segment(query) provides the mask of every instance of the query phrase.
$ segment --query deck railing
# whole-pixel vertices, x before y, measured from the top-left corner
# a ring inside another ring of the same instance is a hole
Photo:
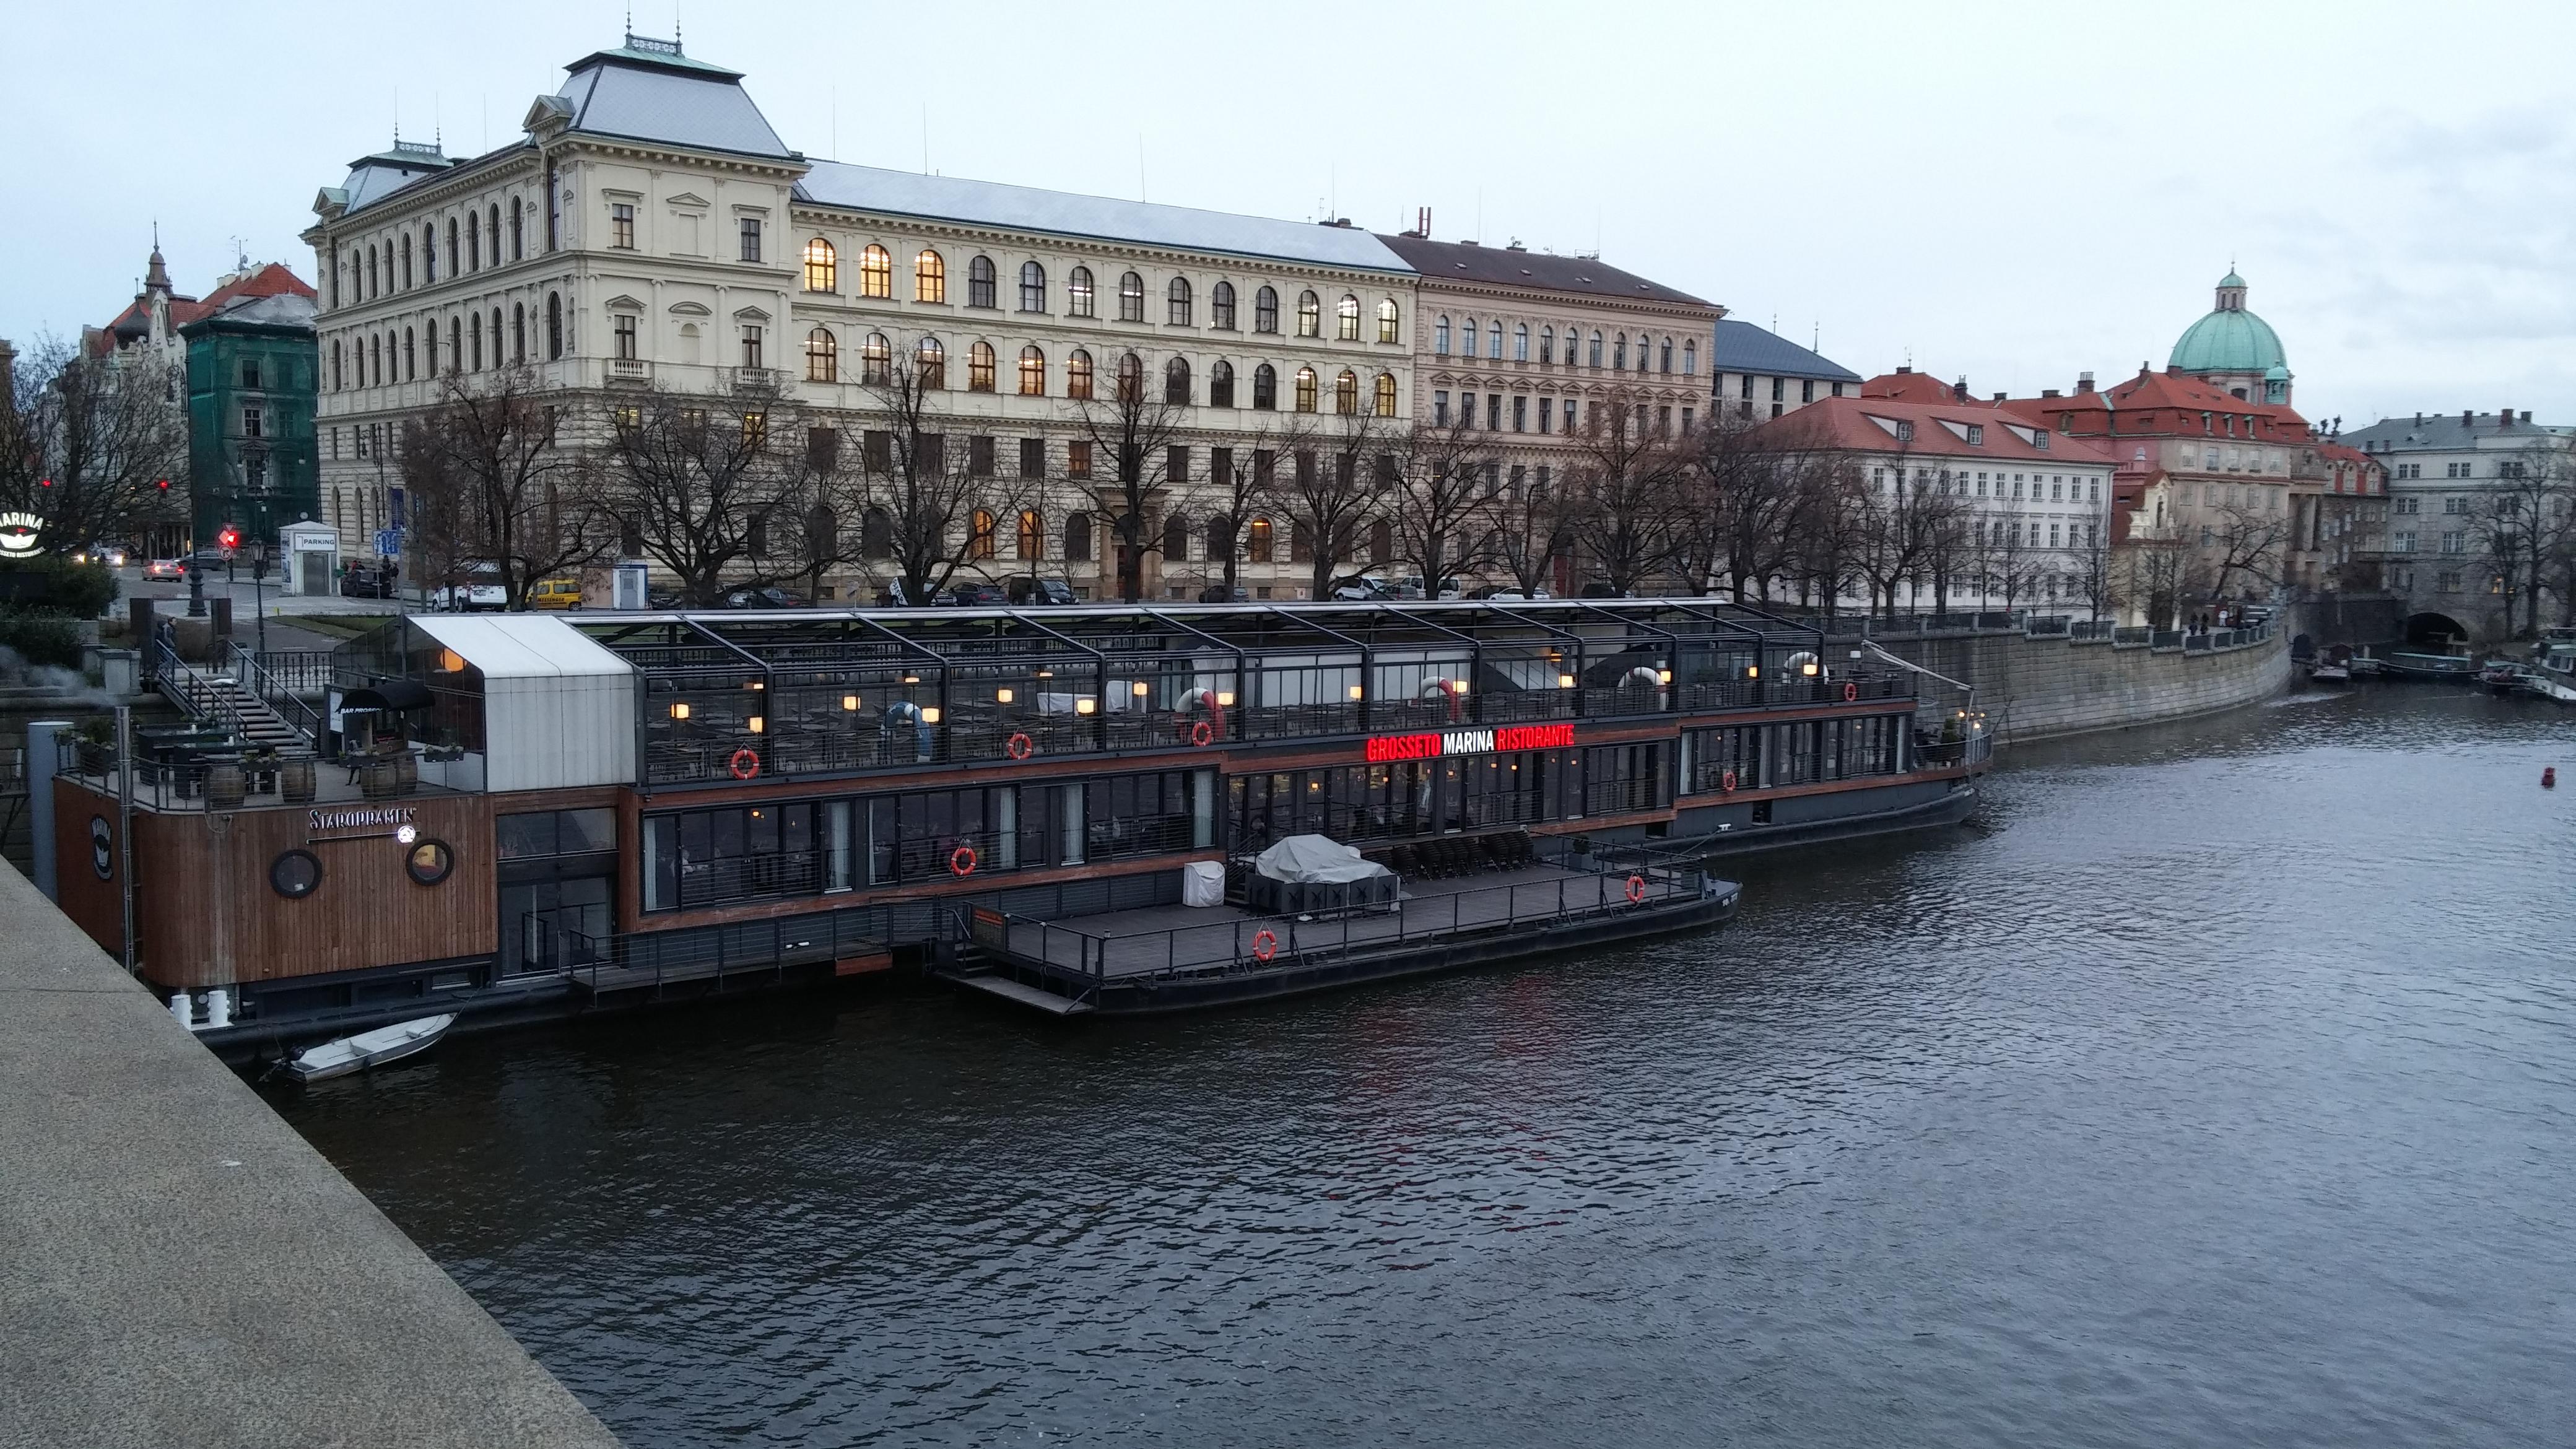
[[[758,974],[780,975],[791,967],[827,964],[887,952],[895,943],[959,939],[964,929],[954,906],[935,903],[901,903],[809,912],[746,922],[609,935],[589,935],[530,913],[520,921],[523,964],[538,971],[558,972],[595,992],[639,988],[658,992],[671,984],[712,981],[720,991],[726,979]]]

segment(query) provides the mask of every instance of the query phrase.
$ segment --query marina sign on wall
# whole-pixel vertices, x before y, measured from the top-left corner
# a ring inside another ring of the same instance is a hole
[[[1576,741],[1572,723],[1547,724],[1444,731],[1374,737],[1365,742],[1365,760],[1370,763],[1418,760],[1476,754],[1571,747]]]
[[[308,812],[308,837],[313,840],[371,838],[390,835],[409,843],[417,810],[409,805],[336,809],[315,809]]]

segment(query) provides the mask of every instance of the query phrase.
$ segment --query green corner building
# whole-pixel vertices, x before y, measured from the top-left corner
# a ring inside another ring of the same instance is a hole
[[[186,341],[192,546],[209,548],[227,523],[239,528],[246,548],[253,539],[267,540],[274,560],[279,528],[319,516],[319,466],[315,421],[319,358],[313,294],[282,267],[269,268],[283,279],[277,287],[249,287],[178,330]]]

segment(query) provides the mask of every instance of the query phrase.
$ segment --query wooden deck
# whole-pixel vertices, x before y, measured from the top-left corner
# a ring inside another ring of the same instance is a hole
[[[1628,900],[1629,877],[1533,866],[1511,871],[1407,885],[1397,910],[1304,919],[1258,915],[1235,907],[1151,907],[1042,922],[1014,919],[1009,923],[1004,950],[1021,961],[1113,981],[1167,972],[1287,965],[1317,954],[1345,955],[1528,923],[1535,926],[1577,915],[1697,899],[1696,883],[1656,872],[1640,877],[1641,901]]]

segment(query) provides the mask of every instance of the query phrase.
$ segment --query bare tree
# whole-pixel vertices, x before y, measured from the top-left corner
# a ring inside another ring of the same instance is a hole
[[[2289,532],[2286,513],[2278,507],[2266,508],[2243,502],[2231,502],[2217,506],[2215,523],[2204,529],[2203,565],[2211,577],[2210,594],[2221,599],[2227,596],[2230,586],[2240,580],[2269,587],[2280,582]],[[2271,502],[2279,502],[2279,494],[2271,494]]]
[[[1328,599],[1337,586],[1357,578],[1357,572],[1345,575],[1341,567],[1353,559],[1361,530],[1378,509],[1387,462],[1385,428],[1370,414],[1356,412],[1335,416],[1330,425],[1312,425],[1294,419],[1283,438],[1287,452],[1269,490],[1269,503],[1291,526],[1291,561],[1308,563],[1311,598]]]
[[[2082,529],[2081,536],[2070,543],[2066,556],[2072,567],[2072,577],[2087,603],[2089,620],[2097,622],[2117,608],[2111,550],[2105,524],[2096,520],[2069,526]]]
[[[1249,523],[1273,492],[1281,435],[1265,423],[1248,436],[1238,435],[1229,446],[1211,450],[1208,498],[1215,508],[1206,524],[1206,562],[1217,569],[1226,600],[1231,601],[1237,589],[1240,563],[1244,559]]]
[[[557,445],[558,415],[538,399],[535,373],[522,367],[470,378],[452,369],[439,380],[437,402],[403,425],[399,468],[410,496],[423,553],[435,570],[458,582],[465,571],[488,566],[495,570],[512,609],[523,609],[536,582],[600,555],[616,540],[609,517],[597,502],[593,471],[579,450]]]
[[[627,541],[676,578],[681,593],[695,605],[712,605],[727,587],[759,587],[798,577],[816,581],[842,554],[844,498],[839,436],[828,424],[814,430],[803,412],[771,387],[717,397],[656,389],[611,404],[599,491],[602,504],[618,519]]]
[[[1781,446],[1776,435],[1761,434],[1747,419],[1719,416],[1700,429],[1696,442],[1704,488],[1699,503],[1685,518],[1681,536],[1700,539],[1693,550],[1702,562],[1691,570],[1695,577],[1723,583],[1737,603],[1768,599],[1773,583],[1791,573],[1798,532],[1816,456],[1801,448]]]
[[[862,429],[858,497],[862,556],[890,564],[902,602],[927,605],[971,559],[994,548],[993,533],[976,528],[979,513],[997,529],[1002,490],[973,442],[962,448],[941,430],[952,418],[943,405],[944,366],[924,363],[917,354],[894,358],[863,379],[878,427]]]
[[[1576,530],[1561,480],[1540,481],[1534,478],[1487,504],[1493,521],[1494,562],[1525,597],[1535,597],[1555,584],[1557,572],[1574,547]]]
[[[1694,461],[1681,442],[1654,429],[1648,406],[1627,390],[1616,390],[1607,397],[1591,400],[1576,438],[1579,450],[1570,468],[1578,501],[1574,514],[1576,537],[1588,562],[1602,573],[1601,582],[1615,595],[1626,595],[1664,571],[1673,559],[1677,531],[1688,511],[1688,483]]]
[[[2056,556],[2039,544],[2037,524],[2008,513],[1999,513],[1974,522],[1972,534],[1974,565],[1980,576],[1981,593],[1998,598],[2008,613],[2038,592],[2044,576],[2055,571]]]
[[[1094,476],[1105,466],[1109,476],[1096,479],[1094,497],[1100,514],[1107,518],[1112,536],[1119,598],[1132,603],[1142,598],[1145,556],[1162,551],[1161,508],[1175,493],[1173,465],[1193,382],[1184,361],[1174,357],[1162,380],[1150,379],[1140,357],[1131,351],[1118,360],[1109,398],[1083,398],[1074,409],[1079,441],[1092,451]]]
[[[1380,456],[1392,461],[1377,474],[1384,486],[1379,513],[1389,529],[1393,561],[1409,565],[1423,578],[1426,597],[1438,598],[1444,580],[1486,568],[1498,561],[1501,544],[1494,514],[1506,491],[1501,475],[1502,465],[1485,437],[1467,426],[1463,416],[1452,424],[1390,423],[1384,428],[1385,446]],[[1515,479],[1509,487],[1523,492],[1532,484],[1527,477]]]
[[[168,394],[175,380],[106,358],[83,357],[74,345],[49,336],[18,357],[12,370],[11,396],[0,403],[0,509],[32,514],[40,520],[39,541],[63,554],[106,541],[127,541],[140,521],[165,506],[163,481],[187,477],[189,450],[185,409]]]
[[[1855,566],[1871,586],[1873,601],[1885,617],[1893,619],[1899,586],[1920,582],[1935,545],[1955,528],[1967,502],[1957,495],[1926,486],[1920,479],[1909,482],[1905,468],[1894,468],[1887,486],[1873,486],[1858,492],[1860,526]]]
[[[2538,630],[2542,595],[2554,555],[2561,550],[2571,530],[2571,464],[2565,446],[2542,440],[2526,446],[2518,457],[2499,461],[2499,479],[2476,495],[2471,509],[2480,550],[2493,569],[2505,606],[2505,635],[2518,638]],[[2517,623],[2516,597],[2527,598]]]

